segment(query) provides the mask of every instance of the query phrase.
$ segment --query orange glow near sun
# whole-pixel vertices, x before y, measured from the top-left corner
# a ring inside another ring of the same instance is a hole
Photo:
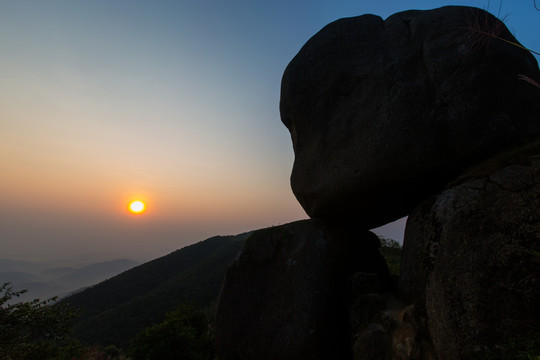
[[[128,208],[129,211],[134,214],[140,214],[146,211],[146,207],[145,203],[139,200],[135,200],[135,201],[130,202]]]

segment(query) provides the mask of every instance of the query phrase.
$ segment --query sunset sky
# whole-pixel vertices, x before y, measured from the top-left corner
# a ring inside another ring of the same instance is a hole
[[[339,18],[371,13],[384,17],[408,9],[428,9],[450,4],[478,6],[506,18],[506,24],[526,47],[540,51],[540,12],[535,10],[533,1],[490,1],[318,0],[230,1],[46,0],[0,0],[0,257],[21,260],[48,260],[72,257],[108,259],[123,257],[146,261],[215,235],[236,234],[264,227],[282,224],[307,217],[290,190],[289,179],[294,155],[288,131],[279,120],[280,79],[287,64],[310,37],[328,23]],[[147,211],[137,215],[126,211],[131,199],[147,201]],[[400,236],[400,226],[381,232],[394,238]]]

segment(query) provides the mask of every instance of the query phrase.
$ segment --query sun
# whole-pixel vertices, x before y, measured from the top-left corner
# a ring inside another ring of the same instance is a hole
[[[129,203],[128,210],[132,213],[136,214],[140,214],[144,212],[146,210],[146,206],[144,202],[139,200],[136,200]]]

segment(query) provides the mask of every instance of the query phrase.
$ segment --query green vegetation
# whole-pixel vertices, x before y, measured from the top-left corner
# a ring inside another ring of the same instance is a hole
[[[401,245],[395,240],[382,237],[379,237],[381,244],[381,251],[387,263],[389,270],[392,275],[400,275],[400,269],[402,249]]]
[[[192,359],[208,359],[213,349],[211,342],[211,329],[217,305],[217,298],[227,269],[250,232],[236,236],[218,236],[184,248],[128,271],[56,303],[55,298],[44,301],[37,300],[8,305],[26,291],[14,292],[7,283],[0,287],[0,359],[5,360],[114,360],[130,359],[122,349],[133,351],[133,358],[166,359],[162,354],[165,348],[170,347],[183,351],[182,355],[173,358]],[[192,306],[178,305],[189,301]],[[162,342],[156,339],[163,335]]]
[[[163,322],[166,318],[166,314],[177,308],[181,303],[188,302],[206,310],[215,305],[227,268],[239,251],[244,241],[250,233],[234,236],[217,236],[184,248],[150,262],[146,263],[63,300],[61,301],[83,309],[83,313],[76,323],[74,329],[74,337],[85,343],[103,346],[111,344],[127,350],[131,340],[140,332],[146,328]],[[117,331],[120,325],[123,331]]]
[[[14,299],[27,291],[13,291],[9,283],[4,283],[0,288],[0,359],[8,360],[59,359],[64,359],[64,348],[69,346],[68,334],[74,318],[78,315],[78,311],[72,308],[55,304],[56,298],[41,301],[37,299],[32,301],[12,303]]]
[[[149,327],[138,333],[132,342],[131,352],[134,360],[173,360],[177,359],[190,360],[208,360],[212,358],[213,354],[213,342],[208,325],[208,321],[204,313],[200,310],[190,305],[182,304],[175,310],[167,314],[165,319],[162,323]]]

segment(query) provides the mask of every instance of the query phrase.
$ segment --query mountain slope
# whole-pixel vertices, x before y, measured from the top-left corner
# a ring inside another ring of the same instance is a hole
[[[202,307],[209,306],[217,297],[227,268],[240,249],[250,232],[235,236],[217,236],[176,251],[172,253],[136,267],[110,279],[67,298],[63,302],[82,308],[84,313],[75,327],[75,336],[84,342],[91,344],[112,344],[122,347],[127,347],[131,338],[142,329],[163,320],[165,314],[184,302],[190,302]]]
[[[24,282],[28,282],[35,281],[39,280],[39,278],[33,274],[25,272],[19,271],[7,271],[5,272],[0,272],[0,283],[11,282],[11,283]]]
[[[56,282],[68,286],[75,286],[79,288],[83,286],[89,286],[115,275],[139,265],[140,264],[132,260],[124,259],[115,259],[117,260],[105,261],[89,265],[66,272],[65,274],[56,279]]]
[[[0,273],[6,272],[17,271],[22,272],[35,273],[41,271],[45,266],[42,264],[25,261],[12,260],[8,259],[3,259],[3,257],[0,261]]]
[[[0,284],[7,282],[11,283],[14,290],[19,291],[24,289],[29,290],[13,301],[30,301],[36,298],[45,299],[53,297],[62,297],[87,286],[95,284],[129,269],[134,267],[140,263],[130,260],[124,259],[120,259],[98,262],[83,266],[73,266],[53,267],[48,263],[35,263],[0,259],[0,269],[6,269],[0,272]]]

